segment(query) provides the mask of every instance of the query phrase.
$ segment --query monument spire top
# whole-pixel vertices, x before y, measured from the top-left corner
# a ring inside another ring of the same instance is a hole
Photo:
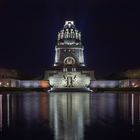
[[[74,21],[65,21],[64,29],[65,28],[75,28]]]
[[[72,44],[79,43],[80,45],[81,41],[81,33],[77,30],[75,26],[74,21],[65,21],[65,23],[63,29],[59,32],[58,33],[58,37],[57,41],[58,39],[58,44],[64,44],[62,43],[66,44],[70,44],[68,43]]]

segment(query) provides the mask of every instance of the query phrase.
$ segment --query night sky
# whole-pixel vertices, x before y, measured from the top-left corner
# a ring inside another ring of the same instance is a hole
[[[109,74],[127,70],[127,69],[140,68],[139,62],[140,58],[140,7],[138,2],[130,0],[130,2],[121,0],[69,0],[71,1],[63,0],[1,0],[0,3],[0,68],[13,68],[27,72],[29,72],[35,75],[40,75],[44,70],[49,68],[53,65],[54,61],[54,50],[56,42],[57,36],[57,32],[62,29],[64,24],[65,20],[74,20],[76,26],[78,30],[82,32],[82,41],[85,48],[85,61],[86,65],[95,70],[95,76],[98,77],[105,76]]]

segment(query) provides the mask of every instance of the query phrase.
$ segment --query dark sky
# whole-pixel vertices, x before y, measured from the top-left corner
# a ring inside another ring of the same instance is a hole
[[[41,74],[44,70],[52,66],[54,62],[54,50],[57,36],[57,32],[63,27],[65,20],[74,20],[77,28],[82,32],[82,41],[85,47],[85,61],[86,65],[95,70],[96,77],[104,76],[112,73],[140,67],[139,63],[140,57],[140,12],[139,3],[131,0],[130,2],[121,0],[69,0],[71,1],[63,0],[1,0],[0,3],[0,67],[14,68],[31,73],[37,75]]]

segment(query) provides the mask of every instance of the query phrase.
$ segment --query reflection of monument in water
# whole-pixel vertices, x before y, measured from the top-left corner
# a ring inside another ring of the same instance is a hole
[[[85,66],[83,50],[84,52],[84,46],[82,45],[81,38],[81,34],[76,28],[73,21],[66,21],[64,26],[63,29],[58,34],[57,44],[55,48],[55,61],[53,69],[45,72],[45,76],[44,79],[46,79],[50,81],[50,85],[53,87],[52,90],[56,90],[55,91],[64,89],[64,90],[68,89],[72,90],[73,89],[74,91],[78,89],[81,90],[88,90],[87,86],[88,87],[90,83],[90,81],[95,79],[94,75],[94,71],[89,71]]]
[[[85,125],[88,125],[90,120],[90,94],[86,93],[87,94],[79,93],[61,93],[57,94],[53,93],[52,94],[40,93],[42,94],[35,93],[27,94],[29,93],[25,93],[23,94],[14,95],[8,94],[0,95],[0,133],[2,132],[7,133],[5,132],[9,129],[12,133],[13,131],[13,135],[19,135],[16,133],[21,131],[21,132],[25,130],[25,135],[27,129],[30,133],[34,132],[33,134],[38,132],[38,133],[41,139],[42,134],[49,135],[49,131],[53,131],[54,133],[54,139],[57,140],[76,140],[83,140],[84,138]],[[49,125],[50,123],[51,130],[49,129]]]
[[[38,133],[38,139],[42,139],[46,138],[56,140],[81,140],[86,139],[86,137],[90,133],[89,129],[93,131],[90,132],[97,136],[103,133],[100,131],[112,133],[105,129],[112,128],[108,130],[114,130],[113,127],[116,128],[118,127],[119,129],[124,128],[134,129],[139,126],[140,118],[140,94],[132,93],[123,94],[105,93],[100,94],[96,93],[95,94],[72,92],[74,93],[52,93],[50,94],[33,92],[29,93],[8,94],[6,93],[0,94],[0,135],[3,134],[7,136],[9,133],[13,136],[17,136],[19,139],[20,134],[28,136],[27,133],[36,137]],[[121,127],[119,125],[120,120],[121,122]],[[126,127],[122,126],[125,125]]]
[[[88,125],[90,120],[89,121],[90,115],[90,94],[86,93],[87,94],[73,93],[75,94],[70,93],[64,94],[66,93],[59,93],[61,94],[55,93],[49,95],[49,109],[50,123],[51,127],[54,131],[54,134],[55,140],[83,140],[84,138],[84,131],[85,125]]]

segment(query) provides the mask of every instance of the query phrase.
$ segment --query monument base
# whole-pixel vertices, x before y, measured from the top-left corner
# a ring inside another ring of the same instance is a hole
[[[51,92],[92,92],[94,91],[89,88],[52,88],[48,91]]]
[[[50,91],[89,91],[91,90],[87,87],[89,86],[91,81],[94,80],[95,80],[94,73],[94,71],[82,70],[72,72],[74,71],[70,71],[54,70],[49,70],[45,72],[44,79],[50,80],[49,81],[49,82],[51,86],[52,87]]]

